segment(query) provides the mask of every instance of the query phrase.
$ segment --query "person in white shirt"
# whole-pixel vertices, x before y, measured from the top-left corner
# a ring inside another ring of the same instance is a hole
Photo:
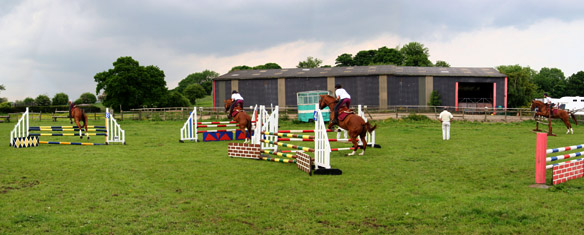
[[[544,93],[544,103],[549,107],[550,111],[554,105],[552,102],[551,97],[549,97],[547,93]]]
[[[233,102],[232,103],[230,107],[229,113],[228,114],[228,118],[230,119],[232,118],[231,115],[233,111],[233,108],[237,105],[239,105],[242,109],[243,107],[243,102],[244,100],[242,96],[235,90],[233,90],[232,93],[231,98]]]
[[[448,111],[448,107],[445,107],[443,111],[440,114],[438,118],[442,123],[443,140],[449,140],[450,138],[450,123],[453,118],[453,115]]]
[[[336,98],[339,102],[337,104],[334,109],[334,117],[333,124],[338,124],[338,109],[344,105],[348,108],[349,108],[351,100],[351,97],[347,92],[340,84],[336,84],[335,87],[336,88],[335,93]]]

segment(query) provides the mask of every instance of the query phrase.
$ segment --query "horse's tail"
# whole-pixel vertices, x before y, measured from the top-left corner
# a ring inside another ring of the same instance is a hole
[[[369,122],[367,122],[363,124],[362,133],[360,134],[365,134],[365,132],[369,132],[370,133],[375,130],[377,126],[375,125],[372,127]]]
[[[571,116],[575,123],[575,125],[578,125],[576,117],[574,113],[575,112],[570,112],[570,116]]]

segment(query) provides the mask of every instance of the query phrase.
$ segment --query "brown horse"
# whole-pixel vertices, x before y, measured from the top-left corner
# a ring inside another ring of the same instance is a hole
[[[248,141],[251,137],[252,123],[251,118],[243,109],[243,107],[237,106],[232,109],[234,110],[233,111],[237,113],[235,115],[231,115],[233,120],[237,122],[239,128],[242,132],[246,133],[245,143],[249,142]],[[233,102],[231,99],[229,99],[224,101],[225,103],[225,111],[228,112]],[[246,131],[247,128],[247,133]]]
[[[87,126],[88,118],[84,111],[80,108],[76,106],[74,106],[71,110],[71,117],[69,118],[73,118],[79,130],[79,135],[82,140],[83,137],[82,132],[83,128],[85,129],[85,133],[88,133],[88,128]],[[83,121],[83,127],[81,124],[80,126],[80,121]],[[87,139],[90,139],[90,137],[91,136],[87,135]]]
[[[567,129],[567,130],[566,134],[570,133],[573,134],[573,130],[571,125],[569,121],[571,116],[577,126],[577,121],[575,116],[574,113],[563,110],[555,109],[553,110],[558,110],[551,113],[551,118],[557,118],[561,119],[564,123]],[[533,100],[531,105],[531,109],[532,111],[537,108],[536,116],[541,116],[546,117],[546,118],[550,116],[549,109],[547,105],[541,101]]]
[[[351,141],[353,144],[353,152],[347,155],[354,155],[358,147],[358,141],[357,137],[361,137],[360,138],[363,144],[362,149],[364,150],[358,155],[364,155],[367,145],[366,136],[367,132],[371,133],[372,131],[376,129],[376,125],[372,127],[369,122],[365,122],[363,118],[353,113],[347,116],[341,121],[339,120],[338,126],[348,131]],[[320,95],[319,106],[320,109],[323,109],[328,106],[331,113],[330,120],[334,120],[334,108],[338,102],[335,98],[329,95]],[[339,108],[338,112],[341,113],[350,110],[345,106]],[[328,129],[330,129],[335,125],[329,122]]]

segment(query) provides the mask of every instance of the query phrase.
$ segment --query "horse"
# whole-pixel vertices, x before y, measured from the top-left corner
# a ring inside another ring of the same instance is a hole
[[[353,144],[353,152],[346,155],[354,155],[359,146],[357,137],[361,137],[360,138],[363,144],[362,151],[359,155],[364,155],[367,146],[366,135],[368,131],[370,133],[376,129],[376,124],[372,127],[369,122],[365,122],[363,118],[353,113],[349,113],[343,120],[339,120],[338,126],[348,131],[351,141]],[[328,106],[331,113],[330,120],[334,120],[334,108],[338,102],[335,98],[329,95],[320,95],[319,106],[320,109],[323,109]],[[341,113],[350,110],[344,106],[339,108],[338,112]],[[335,125],[331,122],[328,123],[328,129],[330,129]]]
[[[557,109],[556,108],[557,112],[552,111],[551,116],[551,118],[557,118],[561,119],[564,123],[567,129],[567,130],[566,134],[570,133],[573,134],[573,130],[569,120],[570,120],[570,115],[576,124],[574,125],[578,125],[576,118],[573,112],[569,112],[564,110]],[[535,114],[534,118],[535,120],[536,116],[550,117],[549,109],[547,105],[541,101],[535,100],[533,100],[531,105],[531,109],[532,111],[536,109],[537,107],[537,110]]]
[[[238,105],[239,106],[234,107],[233,110],[234,116],[233,114],[231,115],[233,120],[234,121],[238,123],[238,126],[241,131],[246,133],[245,142],[246,144],[251,137],[252,123],[251,118],[243,109],[243,108]],[[229,99],[224,101],[225,103],[225,112],[228,112],[233,102],[231,99]]]
[[[88,129],[87,125],[88,121],[88,118],[84,111],[80,108],[76,106],[74,106],[71,110],[70,122],[72,123],[71,118],[73,118],[79,130],[79,135],[82,140],[83,138],[82,131],[84,127],[86,133],[88,133]],[[80,121],[83,121],[83,125],[80,125]],[[89,135],[87,135],[87,139],[91,139]]]

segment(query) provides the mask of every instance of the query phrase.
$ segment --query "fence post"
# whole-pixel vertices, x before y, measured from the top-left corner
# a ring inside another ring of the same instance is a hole
[[[537,133],[536,148],[536,155],[535,178],[535,183],[538,184],[545,184],[546,182],[546,161],[547,139],[547,134],[545,133]]]

